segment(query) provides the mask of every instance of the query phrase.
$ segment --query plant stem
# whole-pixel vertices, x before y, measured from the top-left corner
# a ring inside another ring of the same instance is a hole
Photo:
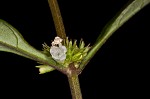
[[[66,35],[64,26],[63,22],[59,8],[57,0],[48,0],[48,1],[52,15],[54,23],[56,30],[57,36],[58,36],[64,39],[66,38]]]
[[[79,78],[78,80],[78,75],[77,74],[73,74],[68,76],[67,75],[69,83],[72,96],[72,99],[82,99],[82,95],[80,87]]]

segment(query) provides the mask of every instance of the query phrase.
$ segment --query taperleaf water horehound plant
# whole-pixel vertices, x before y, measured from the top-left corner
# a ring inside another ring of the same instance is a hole
[[[53,71],[53,70],[57,70],[61,72],[67,76],[68,78],[69,83],[72,97],[72,99],[82,99],[82,96],[79,82],[78,75],[82,73],[82,71],[95,54],[114,32],[118,29],[128,20],[139,11],[144,7],[150,3],[150,0],[132,0],[122,9],[118,12],[114,18],[108,22],[101,32],[94,45],[85,45],[84,40],[81,39],[80,41],[70,39],[69,36],[66,36],[65,30],[57,1],[58,0],[48,0],[49,5],[51,10],[57,34],[51,44],[45,44],[47,43],[42,44],[43,46],[42,50],[40,51],[34,48],[29,44],[24,39],[20,33],[15,28],[5,21],[1,19],[0,20],[0,51],[10,52],[30,59],[38,62],[40,64],[39,65],[35,67],[39,68],[39,73],[42,74]]]

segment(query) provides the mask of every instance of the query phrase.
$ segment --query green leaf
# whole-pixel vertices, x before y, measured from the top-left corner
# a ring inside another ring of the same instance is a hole
[[[87,56],[85,58],[80,65],[81,70],[83,70],[83,69],[90,60],[96,53],[107,40],[114,32],[118,29],[127,21],[134,15],[144,7],[150,3],[150,0],[132,0],[132,2],[127,3],[127,5],[120,10],[122,11],[118,11],[120,12],[113,18],[111,18],[113,19],[109,21],[111,22],[108,22],[101,32],[97,40],[96,41],[96,42],[89,52]]]
[[[47,58],[48,59],[46,55],[43,53],[42,52],[42,51],[37,50],[27,43],[19,32],[19,30],[18,32],[15,28],[5,21],[0,19],[0,51],[2,51],[14,53],[27,58],[40,62],[47,62]],[[49,66],[50,64],[52,65],[56,65],[55,61],[51,59],[48,60]]]

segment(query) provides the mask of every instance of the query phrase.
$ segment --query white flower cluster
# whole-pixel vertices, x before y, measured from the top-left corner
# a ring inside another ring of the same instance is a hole
[[[62,45],[62,41],[64,40],[59,37],[55,37],[54,42],[53,40],[52,45],[50,49],[50,54],[51,54],[53,59],[57,61],[63,62],[66,58],[66,54],[67,50],[65,46]]]

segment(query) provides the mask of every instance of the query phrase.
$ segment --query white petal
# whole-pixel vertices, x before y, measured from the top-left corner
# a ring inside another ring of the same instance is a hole
[[[60,59],[58,60],[63,61],[66,59],[66,54],[63,54],[60,58]]]
[[[53,46],[50,48],[50,53],[52,56],[52,58],[58,61],[64,61],[66,58],[66,52],[67,50],[65,46],[59,46],[61,47]]]
[[[66,47],[64,46],[61,47],[64,53],[68,52],[67,51]]]

